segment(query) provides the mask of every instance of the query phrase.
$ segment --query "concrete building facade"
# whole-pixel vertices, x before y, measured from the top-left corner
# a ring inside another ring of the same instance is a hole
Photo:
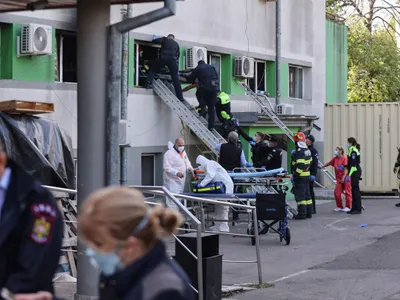
[[[215,66],[220,75],[221,89],[231,95],[233,112],[256,112],[260,109],[235,82],[242,79],[233,77],[236,56],[247,56],[255,59],[255,79],[245,79],[254,90],[266,91],[274,104],[276,82],[275,69],[275,3],[264,0],[206,0],[177,2],[177,15],[130,32],[129,55],[129,82],[128,117],[131,123],[129,135],[133,145],[129,150],[128,184],[162,184],[162,156],[168,142],[183,134],[195,148],[196,140],[183,129],[181,122],[167,106],[152,91],[141,88],[144,78],[141,73],[141,61],[148,59],[153,55],[154,49],[150,42],[153,35],[162,36],[173,33],[181,46],[180,69],[185,68],[186,49],[195,46],[207,48],[207,61]],[[72,9],[0,14],[1,44],[0,67],[0,101],[11,100],[55,102],[55,113],[43,117],[56,122],[72,136],[73,148],[77,149],[76,41],[76,12]],[[325,1],[301,0],[282,0],[282,52],[281,75],[281,103],[293,105],[295,114],[319,117],[316,123],[322,127],[321,132],[315,132],[318,149],[323,147],[323,130],[324,106],[328,98],[336,99],[326,94],[339,93],[344,97],[343,75],[347,65],[336,61],[347,62],[347,54],[333,55],[336,50],[327,50],[326,46],[345,47],[345,42],[333,44],[327,40],[340,38],[327,28],[331,25],[325,19]],[[53,55],[18,57],[17,37],[21,35],[21,24],[29,23],[52,26]],[[276,134],[282,133],[270,123],[257,122],[244,125],[249,134],[258,131]],[[154,9],[163,4],[142,4],[134,6],[134,16]],[[112,6],[111,24],[122,20],[122,6]],[[293,131],[299,130],[304,124],[298,121],[288,124]],[[188,92],[184,96],[191,103],[196,104],[194,93]],[[336,79],[327,81],[327,72]],[[347,40],[347,35],[343,34],[342,38]],[[334,81],[337,85],[329,86]]]

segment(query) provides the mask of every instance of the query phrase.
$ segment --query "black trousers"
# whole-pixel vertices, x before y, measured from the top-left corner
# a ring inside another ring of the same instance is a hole
[[[217,99],[217,91],[215,90],[209,90],[202,87],[199,87],[199,88],[196,93],[196,96],[199,102],[200,110],[201,110],[200,115],[205,116],[205,112],[207,111],[206,107],[208,107],[208,129],[210,130],[214,129],[215,117],[215,106]]]
[[[361,175],[359,171],[353,173],[351,177],[352,197],[352,209],[350,210],[360,212],[362,211],[362,209],[361,194],[359,184],[360,179]]]
[[[310,217],[312,214],[312,203],[311,199],[310,192],[309,178],[307,177],[305,178],[296,179],[294,183],[294,194],[298,209],[298,216],[301,217]]]
[[[316,204],[314,188],[314,182],[311,182],[310,180],[309,185],[309,189],[312,202],[312,213],[315,214],[316,212]]]
[[[152,65],[147,78],[148,83],[151,84],[154,78],[154,74],[160,71],[163,67],[167,66],[169,70],[176,95],[179,100],[183,100],[183,97],[181,85],[179,81],[178,70],[178,65],[176,59],[164,60],[166,59],[161,59],[156,61],[155,61]]]

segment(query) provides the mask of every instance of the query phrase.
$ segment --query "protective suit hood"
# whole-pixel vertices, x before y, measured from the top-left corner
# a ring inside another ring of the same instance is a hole
[[[199,155],[196,160],[196,163],[201,167],[199,168],[204,170],[206,166],[209,161],[208,159],[201,155]]]
[[[167,145],[168,149],[170,150],[174,148],[174,142],[173,144],[170,140]]]
[[[308,147],[306,143],[307,142],[298,142],[297,144],[299,148],[303,148],[307,149]]]

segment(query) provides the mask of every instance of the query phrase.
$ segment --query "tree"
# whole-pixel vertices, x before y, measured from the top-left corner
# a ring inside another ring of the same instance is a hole
[[[364,24],[359,23],[351,25],[348,40],[349,69],[348,78],[348,92],[349,102],[373,102],[400,101],[400,53],[387,30],[381,27],[375,27],[372,34]]]

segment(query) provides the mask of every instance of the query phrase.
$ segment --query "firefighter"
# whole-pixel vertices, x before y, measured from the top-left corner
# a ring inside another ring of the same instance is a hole
[[[308,135],[306,139],[306,142],[311,153],[312,157],[312,161],[310,169],[310,183],[309,181],[310,189],[310,193],[312,201],[313,210],[313,214],[316,214],[316,205],[314,189],[314,183],[317,175],[318,169],[318,163],[319,159],[317,150],[314,146],[315,139],[313,135]]]
[[[298,215],[295,216],[295,219],[301,219],[312,218],[312,202],[309,189],[310,173],[310,166],[312,161],[312,157],[311,152],[308,148],[306,142],[306,138],[303,132],[299,132],[294,135],[294,140],[296,144],[296,149],[292,151],[292,158],[291,169],[292,175],[291,180],[294,187],[294,192],[295,198],[298,208]]]
[[[396,176],[397,173],[397,178],[400,179],[400,169],[399,171],[400,163],[400,146],[398,149],[398,155],[394,166],[393,171]],[[398,203],[394,206],[399,207],[400,207],[400,203]],[[399,192],[400,190],[400,184],[399,186]]]
[[[216,111],[217,116],[219,120],[222,124],[222,126],[224,133],[223,135],[229,134],[230,131],[232,131],[232,126],[234,126],[233,119],[233,117],[231,113],[231,107],[230,98],[228,94],[219,90],[217,94]]]

